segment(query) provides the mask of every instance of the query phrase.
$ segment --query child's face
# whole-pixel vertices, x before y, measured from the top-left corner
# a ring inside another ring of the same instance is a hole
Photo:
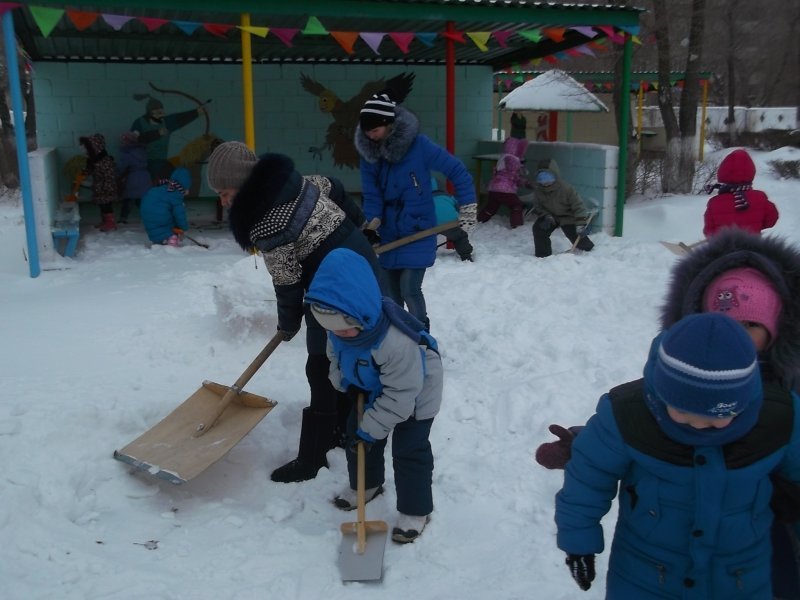
[[[382,125],[369,130],[364,132],[365,134],[371,141],[376,142],[382,141],[383,139],[387,137],[390,131],[390,126],[386,125]]]
[[[237,189],[224,189],[217,192],[221,203],[223,207],[227,208],[231,207],[233,200],[239,190]]]
[[[706,429],[708,428],[721,429],[726,427],[736,418],[732,416],[724,418],[714,417],[708,417],[683,411],[668,404],[666,406],[668,416],[677,423],[684,424],[696,429]]]
[[[350,328],[341,330],[335,330],[331,332],[338,337],[345,338],[351,338],[356,337],[362,331],[358,328],[354,327]]]
[[[751,338],[758,352],[762,351],[767,347],[769,340],[769,334],[765,327],[758,323],[750,321],[738,321],[744,327]]]

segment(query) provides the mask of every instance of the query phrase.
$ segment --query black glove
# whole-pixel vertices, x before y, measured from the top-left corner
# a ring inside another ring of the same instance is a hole
[[[370,395],[370,392],[357,386],[350,384],[347,388],[345,393],[348,399],[354,402],[357,402],[359,394],[364,394],[364,401],[366,402]]]
[[[281,333],[283,341],[288,342],[298,333],[299,329],[294,331],[284,330],[279,326],[278,326],[277,330]]]
[[[381,240],[380,236],[376,230],[367,228],[362,230],[362,232],[367,239],[370,244],[374,246],[379,244],[380,246]]]
[[[556,222],[553,216],[548,214],[540,218],[537,224],[538,228],[546,231],[555,228]]]
[[[568,554],[565,561],[573,578],[577,583],[581,590],[586,591],[590,589],[591,583],[595,578],[595,557],[593,554],[581,555]]]
[[[376,441],[373,437],[359,428],[350,438],[348,442],[348,448],[352,453],[357,453],[357,449],[359,442],[364,444],[365,453],[369,453],[371,449]]]

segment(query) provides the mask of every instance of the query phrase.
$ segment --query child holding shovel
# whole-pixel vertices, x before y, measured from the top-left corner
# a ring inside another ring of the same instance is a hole
[[[403,74],[389,80],[385,90],[366,101],[361,110],[355,136],[355,146],[361,158],[360,163],[364,213],[370,229],[366,232],[373,243],[388,243],[436,225],[436,215],[431,186],[431,171],[439,171],[454,184],[459,216],[459,225],[468,235],[476,225],[477,205],[472,177],[461,161],[420,133],[418,118],[400,104],[411,90],[413,75]],[[430,329],[422,284],[426,269],[434,264],[437,247],[437,236],[427,237],[380,255],[389,295]]]
[[[323,259],[306,295],[305,301],[318,322],[329,331],[327,351],[331,362],[330,379],[335,387],[354,399],[363,394],[366,401],[362,420],[357,424],[355,410],[351,412],[349,427],[351,453],[347,453],[349,485],[333,502],[339,509],[348,510],[356,509],[356,490],[357,478],[355,449],[358,443],[366,444],[366,502],[382,493],[384,480],[384,452],[389,434],[392,434],[392,452],[399,517],[392,531],[392,539],[399,543],[413,542],[422,532],[433,509],[432,486],[433,456],[429,438],[431,427],[441,405],[443,386],[443,369],[436,342],[423,328],[423,324],[389,298],[383,297],[372,269],[364,258],[347,249],[335,249]]]

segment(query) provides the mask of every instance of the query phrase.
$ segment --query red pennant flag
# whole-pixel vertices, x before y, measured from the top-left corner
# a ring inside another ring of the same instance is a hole
[[[70,9],[66,9],[65,12],[77,30],[82,31],[88,28],[95,22],[100,15],[100,13],[76,10]]]
[[[204,23],[203,28],[211,34],[218,37],[226,38],[229,31],[235,27],[232,25],[224,24],[208,23]]]
[[[564,28],[557,28],[550,27],[543,29],[544,35],[553,41],[559,43],[563,41],[566,29]]]
[[[165,24],[169,22],[168,20],[157,18],[142,17],[138,17],[138,20],[142,22],[145,26],[148,32],[152,32],[156,30]]]
[[[391,32],[387,34],[393,40],[400,50],[406,55],[409,51],[410,44],[416,35],[412,32]]]
[[[548,56],[543,57],[544,60],[551,64],[558,64],[558,60],[552,55]]]
[[[299,29],[297,28],[271,28],[270,31],[284,43],[288,47],[292,47],[292,40],[294,36],[298,33]]]
[[[512,36],[515,32],[508,30],[502,30],[500,31],[494,31],[492,34],[500,46],[504,48],[507,47],[507,42],[508,38]]]

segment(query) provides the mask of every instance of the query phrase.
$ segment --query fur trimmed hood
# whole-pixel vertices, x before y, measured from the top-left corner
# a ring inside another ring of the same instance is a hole
[[[294,168],[294,164],[290,157],[280,154],[263,154],[235,197],[229,212],[229,225],[235,239],[244,250],[253,247],[253,242],[250,238],[250,231],[272,208],[296,198],[302,189],[303,178]]]
[[[354,141],[356,149],[361,157],[369,163],[377,163],[381,158],[390,163],[397,163],[404,157],[415,140],[419,132],[419,122],[417,116],[398,104],[395,108],[395,120],[388,136],[380,142],[374,142],[368,138],[359,125],[356,129]]]
[[[694,249],[674,266],[671,272],[666,300],[661,311],[661,325],[665,330],[686,315],[701,312],[703,294],[708,284],[718,275],[733,268],[752,267],[766,275],[774,285],[781,297],[783,306],[778,325],[778,334],[774,344],[767,350],[769,362],[776,376],[787,386],[800,381],[800,251],[780,238],[757,236],[736,228],[726,228],[703,244]]]

